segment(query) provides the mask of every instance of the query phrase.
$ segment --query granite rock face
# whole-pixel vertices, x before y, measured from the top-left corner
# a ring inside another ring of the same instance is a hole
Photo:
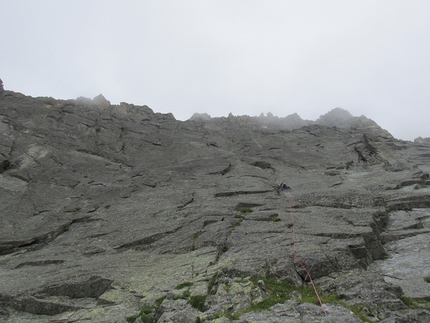
[[[272,115],[255,117],[229,115],[224,118],[194,115],[190,121],[177,121],[172,114],[155,113],[148,107],[124,103],[113,105],[101,95],[93,99],[57,100],[50,98],[35,98],[6,90],[0,98],[0,320],[8,322],[230,322],[234,318],[242,322],[363,322],[363,317],[350,309],[358,309],[372,322],[430,322],[430,313],[424,300],[430,300],[430,258],[428,234],[430,230],[430,144],[427,140],[399,141],[366,117],[353,117],[347,111],[335,109],[315,121],[302,120],[297,114],[282,119]],[[270,283],[277,280],[298,288],[278,304],[259,312],[255,308],[275,295]],[[336,295],[339,301],[317,305],[303,301],[300,288],[314,282],[322,294]],[[286,182],[292,190],[277,191],[280,182]]]

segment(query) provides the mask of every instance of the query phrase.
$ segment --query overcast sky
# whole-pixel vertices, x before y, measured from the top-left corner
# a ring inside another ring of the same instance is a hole
[[[212,116],[243,115],[257,116],[268,111],[281,118],[297,112],[303,119],[314,120],[334,108],[341,107],[356,116],[364,115],[372,119],[399,139],[412,140],[419,136],[430,138],[430,0],[260,0],[181,0],[164,1],[128,0],[0,0],[0,77],[7,89],[33,96],[51,96],[58,99],[76,99],[79,95],[92,98],[101,93],[114,104],[125,102],[149,106],[156,112],[172,112],[178,120],[187,120],[194,112],[207,113]]]

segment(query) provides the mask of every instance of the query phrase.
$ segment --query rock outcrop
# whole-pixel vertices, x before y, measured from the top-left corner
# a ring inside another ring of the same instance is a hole
[[[220,119],[198,114],[188,121],[177,121],[172,114],[160,114],[147,107],[124,103],[113,105],[101,95],[93,99],[61,100],[50,98],[35,98],[5,90],[0,99],[0,320],[4,322],[251,322],[426,322],[430,322],[430,254],[428,250],[430,225],[430,142],[423,140],[409,142],[397,140],[367,117],[353,117],[346,110],[336,109],[314,121],[303,120],[296,114],[282,119],[272,115],[255,117],[229,115]],[[279,192],[278,184],[285,181],[293,189]]]

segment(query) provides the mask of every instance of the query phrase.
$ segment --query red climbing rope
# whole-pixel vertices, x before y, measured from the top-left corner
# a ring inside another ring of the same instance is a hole
[[[315,293],[320,305],[322,310],[325,314],[327,317],[327,313],[326,310],[325,310],[321,299],[309,271],[299,259],[297,256],[296,249],[296,241],[295,230],[294,215],[292,209],[291,203],[289,197],[287,193],[284,193],[284,194],[288,201],[292,224],[293,247],[293,254],[294,258],[297,262],[303,269],[306,273],[309,278],[310,281]]]

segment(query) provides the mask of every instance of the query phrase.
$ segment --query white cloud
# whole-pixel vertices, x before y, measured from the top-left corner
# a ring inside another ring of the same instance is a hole
[[[148,105],[156,111],[171,112],[179,119],[186,119],[196,112],[206,112],[213,116],[232,114],[258,115],[262,112],[271,112],[282,117],[296,112],[305,119],[314,119],[336,107],[347,109],[353,114],[370,117],[397,137],[409,139],[430,134],[425,122],[430,116],[429,72],[430,40],[430,2],[426,1],[321,1],[167,1],[76,1],[66,0],[14,1],[0,0],[0,18],[6,32],[0,33],[0,75],[7,88],[33,96],[47,95],[59,98],[93,97],[101,93],[114,103],[124,101]]]

